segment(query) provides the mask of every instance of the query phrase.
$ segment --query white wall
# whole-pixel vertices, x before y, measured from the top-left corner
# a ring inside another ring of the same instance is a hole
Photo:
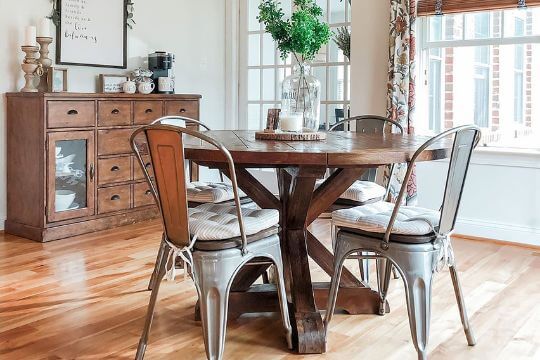
[[[158,1],[140,0],[135,2],[135,28],[128,31],[128,70],[121,70],[70,66],[69,71],[69,80],[68,89],[72,92],[96,92],[96,76],[101,73],[124,73],[142,65],[147,54],[157,50],[169,51],[176,54],[177,93],[198,93],[203,95],[201,110],[202,120],[215,128],[222,128],[224,124],[225,96],[225,2],[221,0],[162,0]],[[5,92],[18,91],[23,85],[23,73],[20,67],[23,57],[20,47],[23,41],[25,26],[38,23],[39,19],[49,14],[51,9],[50,2],[45,0],[33,1],[18,1],[0,0],[0,78],[0,143],[5,144]],[[6,153],[4,145],[0,147],[0,223],[2,227],[5,217],[5,167]],[[50,58],[55,59],[54,44],[53,43]]]
[[[461,234],[529,244],[540,245],[540,153],[526,155],[517,153],[489,153],[478,151],[473,158],[465,190],[456,232]],[[355,0],[352,9],[353,13],[352,22],[351,106],[354,114],[376,113],[384,115],[386,104],[386,85],[388,50],[389,9],[387,1]],[[419,164],[418,172],[419,205],[435,209],[440,206],[447,167],[447,161]]]

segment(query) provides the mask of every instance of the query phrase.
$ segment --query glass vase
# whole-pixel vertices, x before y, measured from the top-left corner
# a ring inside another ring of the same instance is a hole
[[[281,111],[285,114],[302,114],[303,122],[302,131],[307,132],[316,132],[319,130],[320,116],[320,81],[311,75],[311,67],[306,63],[301,63],[294,66],[292,75],[285,78],[282,84],[282,96]]]

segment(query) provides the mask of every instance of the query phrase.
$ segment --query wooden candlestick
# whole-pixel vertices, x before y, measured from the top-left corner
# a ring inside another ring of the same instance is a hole
[[[43,74],[40,79],[40,82],[38,88],[40,92],[48,92],[48,73],[52,65],[52,60],[48,57],[49,53],[49,45],[52,43],[53,39],[52,37],[37,37],[37,42],[39,43],[40,47],[39,51],[40,55],[39,60],[38,60],[41,65],[43,70]]]
[[[36,79],[43,74],[43,70],[42,66],[38,61],[37,56],[39,48],[38,46],[22,46],[21,49],[26,55],[21,67],[25,74],[25,78],[26,82],[25,86],[21,90],[21,92],[37,92],[38,90],[35,85]]]

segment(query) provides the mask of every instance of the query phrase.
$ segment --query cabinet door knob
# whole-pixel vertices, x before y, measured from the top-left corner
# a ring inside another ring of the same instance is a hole
[[[151,190],[146,190],[145,195],[151,195],[152,194]]]
[[[146,163],[145,166],[146,169],[149,169],[151,167],[151,163]]]
[[[120,167],[119,167],[115,165],[115,167],[114,165],[111,169],[112,172],[115,172],[120,170]]]
[[[116,109],[114,109],[111,111],[112,112],[110,113],[115,115],[120,113],[120,110]]]
[[[145,113],[148,114],[153,112],[153,110],[149,108],[145,110]]]
[[[95,169],[94,164],[90,164],[90,172],[89,170],[90,180],[93,181],[94,179],[95,173]]]
[[[121,199],[122,198],[118,195],[114,195],[111,197],[111,201],[116,201]]]
[[[69,115],[77,115],[78,113],[78,111],[73,109],[70,110],[66,113]]]
[[[186,109],[182,108],[179,110],[179,113],[185,113],[186,111]]]

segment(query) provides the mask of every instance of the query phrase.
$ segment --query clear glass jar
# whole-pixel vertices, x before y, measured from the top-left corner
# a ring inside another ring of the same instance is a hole
[[[319,130],[320,116],[320,81],[311,75],[311,68],[307,63],[302,63],[294,66],[292,75],[285,78],[282,84],[282,96],[281,111],[287,114],[300,113],[303,115],[303,126],[302,131],[307,132],[316,132]]]

